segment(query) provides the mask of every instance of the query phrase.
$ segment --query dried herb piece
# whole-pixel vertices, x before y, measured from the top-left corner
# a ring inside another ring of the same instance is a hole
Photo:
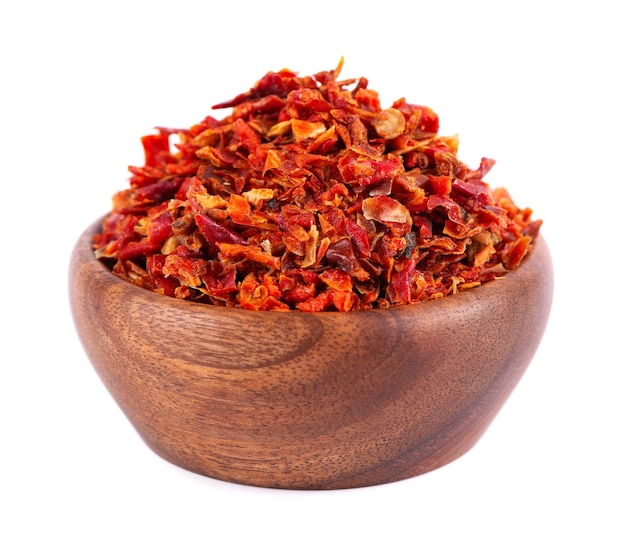
[[[139,286],[166,295],[210,304],[259,310],[346,311],[388,307],[442,297],[484,284],[519,266],[530,250],[541,226],[529,209],[518,209],[504,188],[492,190],[484,180],[494,161],[483,158],[475,171],[457,159],[458,138],[439,136],[439,117],[429,108],[399,100],[385,110],[365,78],[339,80],[342,61],[336,69],[302,77],[289,70],[267,73],[250,90],[213,108],[231,108],[231,113],[220,120],[210,116],[188,129],[157,128],[157,133],[141,138],[145,153],[144,167],[130,167],[130,186],[114,195],[112,208],[92,242],[96,257],[109,264],[115,274]]]

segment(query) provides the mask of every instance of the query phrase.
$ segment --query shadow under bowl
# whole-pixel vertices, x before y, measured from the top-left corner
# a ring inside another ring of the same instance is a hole
[[[258,312],[193,303],[159,295],[118,278],[92,254],[91,239],[100,226],[99,220],[86,230],[75,245],[71,260],[69,286],[72,312],[79,337],[99,377],[146,444],[161,457],[185,469],[217,479],[256,486],[296,489],[336,489],[382,484],[412,477],[445,465],[468,451],[485,431],[523,375],[540,342],[550,313],[553,287],[552,263],[547,245],[541,236],[522,265],[502,278],[453,296],[392,309],[346,313]]]

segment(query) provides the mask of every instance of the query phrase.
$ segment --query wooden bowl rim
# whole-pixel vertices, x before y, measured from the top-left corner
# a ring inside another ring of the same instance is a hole
[[[552,278],[552,263],[548,245],[541,234],[533,240],[532,248],[519,266],[501,277],[456,294],[415,303],[395,306],[385,309],[376,309],[345,312],[332,311],[304,312],[297,310],[282,311],[276,310],[258,311],[232,307],[223,307],[165,296],[138,286],[117,276],[101,261],[95,257],[91,244],[93,235],[98,231],[105,216],[101,216],[84,230],[76,243],[72,254],[71,269],[75,270],[82,265],[88,265],[92,272],[92,276],[99,276],[102,285],[125,285],[125,291],[153,303],[175,308],[181,311],[187,310],[195,313],[202,311],[208,314],[248,317],[253,319],[256,315],[267,320],[268,315],[278,315],[293,314],[305,317],[309,316],[327,321],[333,318],[345,319],[348,315],[353,320],[355,315],[413,315],[419,309],[419,315],[427,315],[431,309],[436,308],[439,313],[442,308],[456,311],[476,303],[476,301],[495,293],[505,292],[521,284],[525,284],[526,279],[538,278],[536,271]],[[70,284],[78,273],[70,271]]]

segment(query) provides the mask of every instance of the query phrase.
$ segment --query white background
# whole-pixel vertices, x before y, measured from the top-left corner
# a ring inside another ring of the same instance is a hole
[[[0,250],[1,331],[0,412],[0,546],[10,548],[382,547],[485,548],[626,547],[625,516],[624,293],[625,107],[623,18],[612,1],[438,2],[186,2],[77,2],[3,2],[0,11],[0,163],[2,236]],[[334,68],[345,55],[344,77],[366,76],[386,107],[398,97],[431,106],[440,114],[443,134],[460,133],[460,159],[475,167],[484,155],[498,160],[487,181],[508,188],[518,205],[533,207],[553,254],[556,282],[552,316],[543,341],[524,379],[479,444],[457,462],[418,478],[379,487],[329,492],[279,491],[233,485],[188,473],[161,460],[143,444],[98,380],[77,339],[69,311],[66,288],[69,254],[81,231],[109,208],[111,195],[127,185],[127,166],[143,162],[139,138],[157,125],[187,127],[210,114],[210,106],[246,90],[267,71],[285,67],[307,74]]]

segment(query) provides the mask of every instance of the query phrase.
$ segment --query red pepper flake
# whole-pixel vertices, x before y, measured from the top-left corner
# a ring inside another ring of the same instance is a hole
[[[478,168],[472,170],[457,158],[458,137],[438,136],[439,118],[432,109],[400,99],[384,110],[365,78],[338,80],[343,60],[336,69],[302,77],[289,70],[267,73],[248,91],[213,107],[233,109],[222,121],[210,116],[188,129],[157,128],[157,133],[141,138],[145,153],[144,167],[130,167],[130,188],[114,194],[113,206],[92,242],[96,257],[107,263],[115,274],[135,284],[164,295],[216,305],[259,310],[350,311],[394,306],[447,296],[488,282],[519,266],[532,248],[542,222],[532,219],[532,210],[518,208],[504,189],[491,189],[484,179],[495,161],[483,158]]]

